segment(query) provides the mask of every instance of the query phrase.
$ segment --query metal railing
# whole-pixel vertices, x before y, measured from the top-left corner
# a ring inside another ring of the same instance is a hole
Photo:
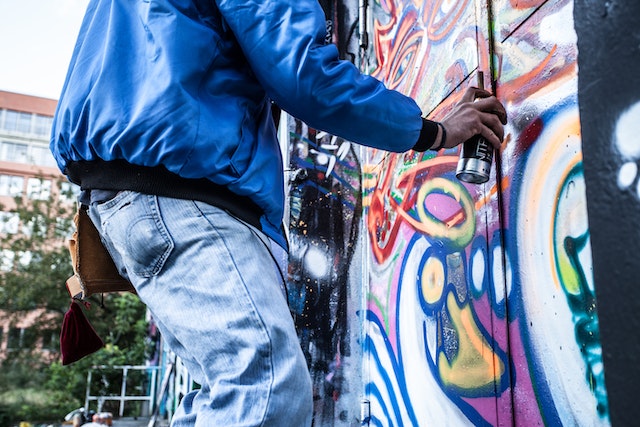
[[[176,408],[183,396],[192,390],[194,385],[192,380],[181,360],[173,354],[169,352],[161,366],[137,366],[133,365],[115,366],[95,366],[90,369],[87,375],[87,384],[84,409],[88,410],[97,406],[97,412],[103,412],[104,406],[107,401],[118,402],[118,418],[133,416],[140,419],[148,419],[148,427],[154,427],[162,420],[170,421]],[[138,408],[124,408],[133,401],[142,403]],[[111,412],[117,412],[111,407]],[[138,375],[131,375],[132,371]]]
[[[148,417],[156,406],[157,391],[158,383],[157,378],[160,367],[156,366],[143,366],[126,365],[122,366],[93,366],[88,373],[85,400],[85,408],[89,409],[94,401],[97,406],[97,412],[102,412],[105,401],[118,401],[118,416],[122,418],[125,414],[125,406],[131,402],[142,402],[136,416]],[[144,373],[132,382],[129,381],[131,371]],[[121,375],[117,372],[121,370]],[[97,373],[101,373],[98,378]]]

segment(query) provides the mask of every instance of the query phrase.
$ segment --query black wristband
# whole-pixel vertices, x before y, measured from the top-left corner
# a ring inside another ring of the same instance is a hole
[[[441,136],[440,143],[437,147],[432,147],[432,150],[438,151],[439,150],[445,146],[447,136],[445,127],[442,123],[438,122],[437,124],[440,128],[442,132]]]
[[[431,148],[435,143],[437,138],[438,132],[438,123],[424,118],[422,118],[422,126],[418,140],[412,149],[419,152],[423,152]]]

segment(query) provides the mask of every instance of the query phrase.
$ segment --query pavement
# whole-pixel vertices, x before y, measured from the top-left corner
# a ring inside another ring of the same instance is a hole
[[[139,418],[136,419],[132,418],[123,418],[119,419],[115,419],[111,422],[113,427],[148,427],[149,419]]]
[[[149,418],[142,417],[136,418],[127,418],[126,417],[122,418],[114,419],[112,423],[112,427],[147,427],[149,423]],[[157,420],[154,427],[168,427],[169,423],[167,420]]]

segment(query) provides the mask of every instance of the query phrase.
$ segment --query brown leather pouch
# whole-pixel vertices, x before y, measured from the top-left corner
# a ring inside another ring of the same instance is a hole
[[[127,291],[135,294],[135,290],[129,281],[120,275],[108,252],[102,243],[99,234],[89,216],[87,211],[88,207],[80,204],[74,219],[76,230],[69,242],[69,249],[75,274],[65,282],[72,299],[85,299],[94,294]]]

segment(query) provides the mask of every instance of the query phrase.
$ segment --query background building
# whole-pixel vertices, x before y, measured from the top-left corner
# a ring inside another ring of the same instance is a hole
[[[14,205],[13,198],[22,195],[30,199],[45,199],[57,191],[52,184],[55,179],[63,178],[56,165],[49,148],[51,125],[56,106],[56,100],[0,91],[0,201],[4,208],[2,232],[16,232],[17,223],[11,220],[10,209]],[[65,183],[63,189],[69,189],[69,184]]]
[[[49,148],[51,125],[57,101],[50,99],[0,91],[0,235],[11,235],[23,231],[28,224],[21,223],[15,208],[15,197],[21,197],[27,200],[47,200],[50,196],[60,197],[72,204],[73,197],[68,197],[74,192],[68,182],[60,181],[63,177],[57,167]],[[59,331],[54,329],[43,331],[32,330],[33,321],[43,313],[36,311],[20,318],[17,323],[4,320],[5,316],[0,317],[0,355],[11,349],[30,348],[37,345],[46,351],[58,352]],[[28,251],[17,253],[3,246],[0,250],[0,273],[12,270],[17,263],[27,261],[30,255]]]

